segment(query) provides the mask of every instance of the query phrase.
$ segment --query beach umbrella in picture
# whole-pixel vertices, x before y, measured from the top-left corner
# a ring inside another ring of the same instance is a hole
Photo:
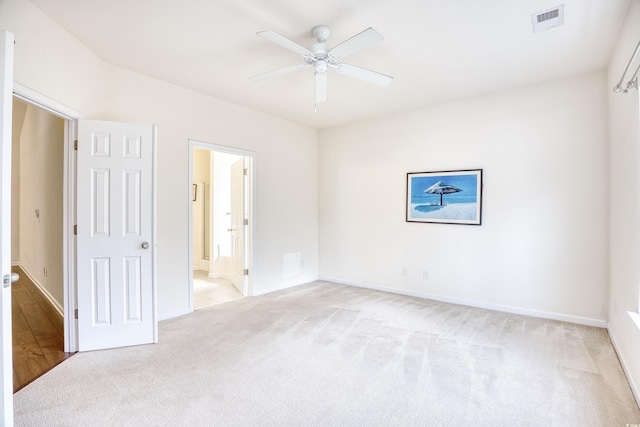
[[[440,194],[440,206],[444,205],[443,204],[443,194],[449,194],[463,191],[463,190],[455,186],[446,183],[442,181],[438,181],[423,192],[433,194]]]

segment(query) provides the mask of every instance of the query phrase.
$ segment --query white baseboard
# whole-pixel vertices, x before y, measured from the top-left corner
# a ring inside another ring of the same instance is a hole
[[[183,310],[179,310],[174,312],[162,314],[163,315],[158,315],[158,322],[162,321],[167,320],[185,315],[193,313],[193,310],[185,309]]]
[[[610,327],[607,327],[607,330],[612,343],[622,367],[631,389],[634,396],[639,407],[640,407],[640,389],[629,372],[627,363],[624,357],[622,352],[620,350],[615,338],[613,331]]]
[[[41,284],[34,278],[32,274],[30,274],[26,268],[18,263],[12,263],[13,266],[17,266],[21,268],[21,269],[34,284],[47,299],[53,306],[60,315],[64,318],[64,309],[62,305],[52,296],[48,290],[44,288],[42,284]]]
[[[577,316],[527,309],[519,307],[509,306],[478,301],[418,292],[404,290],[350,281],[338,278],[325,277],[321,277],[320,280],[328,281],[353,286],[366,288],[410,296],[450,303],[480,308],[516,314],[555,320],[603,328],[607,328],[607,320],[594,319]]]
[[[320,279],[317,275],[309,276],[305,275],[300,277],[296,282],[292,283],[281,283],[281,284],[257,291],[253,288],[251,296],[258,296],[290,288],[318,280],[325,280],[332,281],[328,279]],[[342,283],[341,281],[336,283]]]

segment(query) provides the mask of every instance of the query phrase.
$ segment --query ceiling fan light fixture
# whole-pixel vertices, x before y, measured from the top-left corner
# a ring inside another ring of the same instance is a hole
[[[318,73],[326,73],[327,69],[328,69],[328,65],[327,61],[323,60],[317,60],[315,63],[315,72]]]

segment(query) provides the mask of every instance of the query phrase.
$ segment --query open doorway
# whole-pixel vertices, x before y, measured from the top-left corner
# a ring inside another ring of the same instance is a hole
[[[197,309],[238,298],[249,294],[249,258],[251,241],[249,229],[251,210],[251,189],[250,180],[253,158],[251,154],[232,149],[194,141],[190,141],[191,200],[190,223],[190,257],[192,269],[190,276],[190,309]]]
[[[14,391],[18,390],[70,356],[64,349],[64,302],[63,255],[64,211],[63,202],[65,121],[34,105],[28,104],[14,98],[13,103],[12,147],[12,210],[11,214],[12,232],[12,270],[20,275],[20,280],[12,286]]]

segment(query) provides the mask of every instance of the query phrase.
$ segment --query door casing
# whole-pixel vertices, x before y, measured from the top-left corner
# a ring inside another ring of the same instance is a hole
[[[63,119],[64,124],[63,207],[63,262],[64,334],[64,352],[74,352],[78,351],[77,326],[74,314],[76,303],[76,247],[73,235],[74,224],[76,223],[76,176],[75,172],[77,167],[74,146],[77,134],[76,120],[83,118],[83,115],[49,98],[19,84],[14,82],[13,89],[14,97],[24,102],[45,110],[54,115]]]
[[[244,273],[246,254],[246,246],[244,241],[245,235],[245,231],[244,221],[248,206],[245,193],[248,189],[246,178],[246,173],[248,170],[248,162],[246,157],[240,157],[237,161],[232,164],[230,168],[231,176],[231,206],[230,210],[231,224],[230,230],[231,236],[231,261],[230,278],[236,287],[241,283],[240,290],[244,296],[246,293],[246,282]]]
[[[0,234],[2,238],[1,246],[0,265],[3,284],[0,288],[0,382],[0,425],[13,425],[12,335],[12,317],[11,284],[13,280],[10,266],[11,262],[11,169],[12,143],[11,139],[12,121],[12,106],[11,93],[13,78],[14,36],[9,32],[0,30],[0,165],[0,206],[2,210],[0,221]]]

